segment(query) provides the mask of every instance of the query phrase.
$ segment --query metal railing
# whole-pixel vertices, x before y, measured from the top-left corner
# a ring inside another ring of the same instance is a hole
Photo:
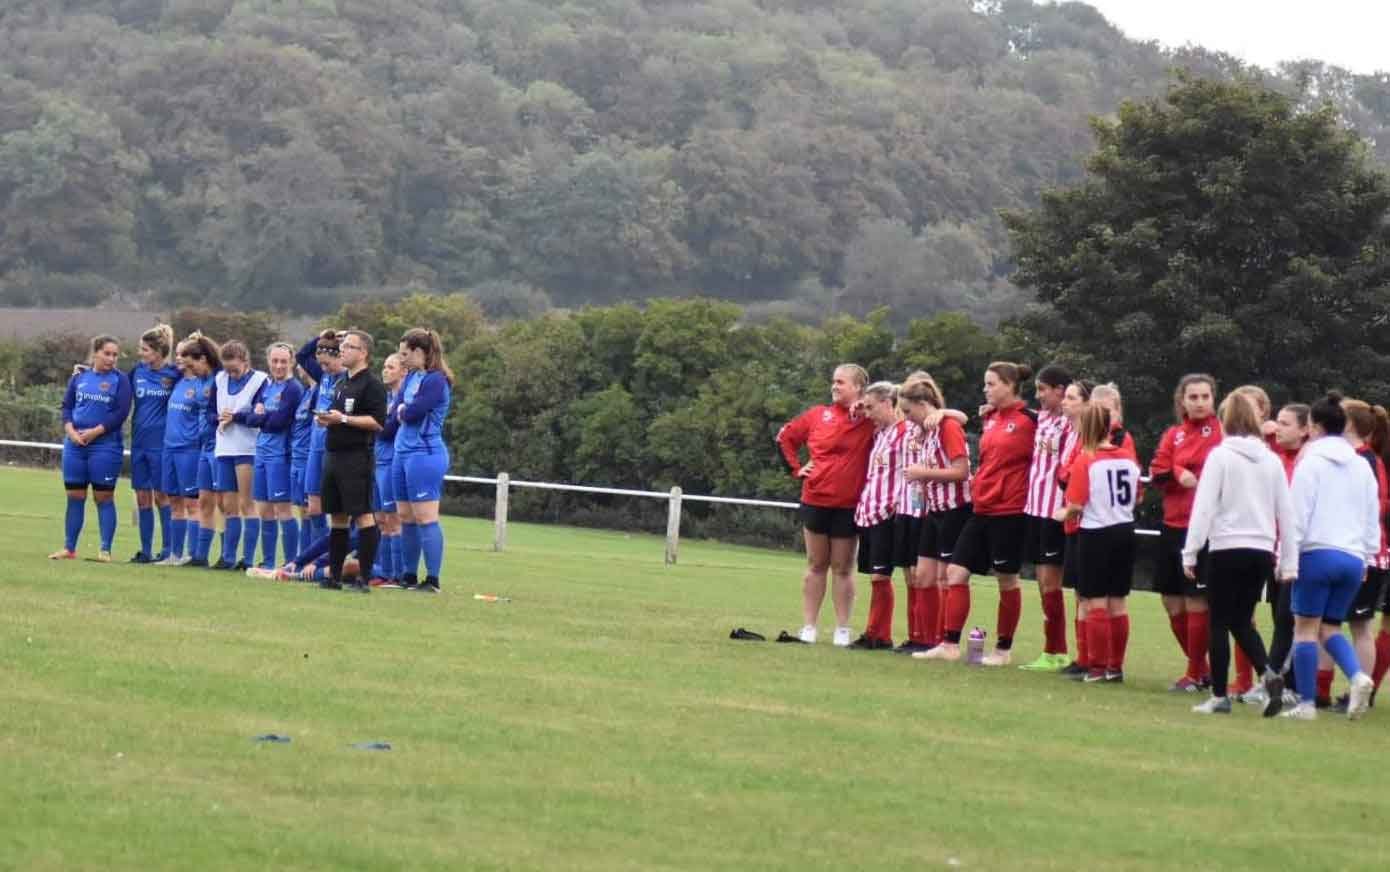
[[[675,565],[678,556],[682,503],[686,502],[796,510],[800,504],[795,502],[687,494],[679,487],[673,487],[668,491],[654,491],[511,479],[508,473],[502,472],[493,477],[445,475],[445,482],[491,486],[496,488],[493,549],[501,553],[506,547],[510,489],[515,488],[618,496],[664,500],[667,504],[667,523],[665,539],[665,565]],[[0,447],[61,451],[62,444],[6,440],[0,440]],[[1158,536],[1158,530],[1137,529],[1137,535]]]

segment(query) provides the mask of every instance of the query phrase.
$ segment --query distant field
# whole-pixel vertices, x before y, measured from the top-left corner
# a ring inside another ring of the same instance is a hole
[[[163,312],[110,309],[103,307],[68,309],[41,309],[10,307],[0,307],[0,338],[28,339],[51,333],[75,333],[85,335],[108,333],[124,338],[135,338],[168,314]],[[282,326],[287,334],[293,336],[308,335],[317,319],[298,317],[283,319]]]
[[[1217,720],[1189,714],[1194,699],[1163,692],[1181,668],[1155,597],[1138,594],[1126,686],[1079,686],[1054,677],[918,662],[887,654],[729,641],[734,625],[773,634],[798,625],[800,561],[788,555],[702,542],[683,542],[680,566],[664,569],[659,538],[514,524],[506,554],[491,554],[489,523],[449,518],[445,593],[348,595],[206,571],[45,561],[61,539],[62,492],[54,472],[0,468],[0,808],[0,868],[13,869],[1058,869],[1385,869],[1384,751],[1390,738],[1390,714],[1374,710],[1365,721],[1266,722],[1247,709]],[[1029,657],[1039,646],[1037,598],[1029,587],[1019,648]],[[973,620],[993,632],[995,596],[988,581],[977,585]],[[116,553],[129,556],[134,532],[123,526]],[[95,518],[90,516],[81,551],[94,554]],[[353,750],[360,741],[390,741],[392,751]],[[255,744],[265,732],[291,736],[291,744]],[[473,593],[506,594],[511,603],[479,603]]]

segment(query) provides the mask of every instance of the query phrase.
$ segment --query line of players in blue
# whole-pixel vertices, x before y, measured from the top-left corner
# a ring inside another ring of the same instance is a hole
[[[235,340],[219,345],[197,331],[176,345],[171,327],[160,325],[140,336],[139,361],[128,373],[118,370],[119,342],[111,335],[92,340],[91,358],[72,375],[61,407],[65,432],[61,469],[67,496],[64,547],[49,557],[74,560],[85,519],[88,490],[96,506],[101,536],[96,561],[110,562],[118,520],[113,495],[124,463],[124,421],[130,417],[130,473],[137,504],[140,547],[131,562],[247,571],[264,577],[311,578],[326,549],[329,528],[319,499],[327,432],[314,415],[332,408],[343,368],[337,356],[341,332],[326,330],[296,350],[285,342],[265,349],[267,371],[254,370],[245,344]],[[381,378],[388,390],[388,420],[375,441],[374,517],[382,535],[376,566],[358,569],[371,575],[372,586],[438,591],[444,548],[438,507],[450,459],[443,428],[451,405],[453,378],[437,334],[422,327],[408,331],[382,365]],[[210,559],[219,507],[223,516],[220,556]],[[154,551],[156,520],[161,548]]]

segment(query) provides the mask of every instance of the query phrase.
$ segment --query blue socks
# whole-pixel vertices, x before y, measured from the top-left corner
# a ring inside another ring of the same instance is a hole
[[[397,533],[384,538],[381,551],[382,555],[383,576],[392,579],[400,579],[400,537]]]
[[[237,559],[237,553],[242,531],[242,518],[235,516],[229,516],[224,519],[225,524],[222,541],[221,560],[227,563],[235,563]]]
[[[171,542],[172,512],[172,506],[165,505],[157,508],[159,518],[161,537],[161,556],[167,556],[170,550]]]
[[[249,566],[253,565],[257,546],[260,542],[262,525],[260,517],[253,517],[243,519],[243,528],[244,532],[242,554],[242,561]],[[270,553],[273,559],[273,549]],[[274,522],[269,525],[274,527]]]
[[[281,537],[284,543],[285,563],[291,562],[299,552],[300,532],[300,523],[291,518],[280,522]],[[274,564],[274,552],[273,548],[263,555],[264,559]]]
[[[328,519],[325,514],[321,514],[311,515],[309,519],[311,526],[311,539],[314,543],[328,536]]]
[[[68,496],[65,517],[65,546],[67,551],[75,551],[79,537],[85,521],[85,509],[86,499],[85,495],[77,498]]]
[[[402,523],[401,544],[402,562],[400,567],[401,577],[418,575],[418,567],[421,551],[421,546],[419,526],[413,523]]]
[[[275,520],[260,520],[259,540],[262,554],[261,568],[272,569],[276,566],[275,562],[280,528]],[[254,558],[254,549],[252,549],[252,558]]]
[[[153,507],[138,509],[138,524],[140,544],[140,553],[150,557],[152,553],[155,515]]]
[[[215,532],[212,528],[195,527],[198,531],[198,537],[197,550],[194,555],[198,559],[206,561],[209,555]]]
[[[432,523],[418,525],[420,545],[425,561],[427,577],[438,579],[442,565],[444,546],[444,541],[441,527],[437,521]]]
[[[1325,641],[1324,647],[1348,679],[1354,677],[1361,669],[1354,649],[1350,641],[1339,632]]]
[[[165,540],[170,555],[177,558],[182,557],[188,526],[188,520],[180,518],[181,519],[171,519],[171,537]]]
[[[97,507],[100,536],[100,550],[107,552],[111,552],[117,525],[117,511],[114,499],[103,502],[98,502]]]
[[[1317,642],[1305,641],[1300,641],[1295,643],[1293,651],[1293,660],[1299,696],[1302,702],[1313,703],[1316,697],[1316,689],[1318,665],[1318,654],[1319,646]]]
[[[310,518],[306,514],[299,522],[299,540],[301,547],[305,547],[314,542],[313,527]],[[290,559],[299,553],[296,549],[294,553],[289,555]]]

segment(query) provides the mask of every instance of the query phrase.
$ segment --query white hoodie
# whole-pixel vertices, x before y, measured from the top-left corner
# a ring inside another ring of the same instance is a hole
[[[1368,464],[1342,436],[1326,436],[1308,443],[1295,469],[1292,490],[1300,550],[1304,552],[1323,549],[1339,550],[1367,562],[1378,552],[1380,541],[1378,483]]]
[[[1199,550],[1209,544],[1211,550],[1251,549],[1272,552],[1277,538],[1280,543],[1279,570],[1282,578],[1296,577],[1298,562],[1298,541],[1295,534],[1296,524],[1290,492],[1282,461],[1259,438],[1248,436],[1228,437],[1208,454],[1196,491],[1183,554],[1184,566],[1195,566]]]

